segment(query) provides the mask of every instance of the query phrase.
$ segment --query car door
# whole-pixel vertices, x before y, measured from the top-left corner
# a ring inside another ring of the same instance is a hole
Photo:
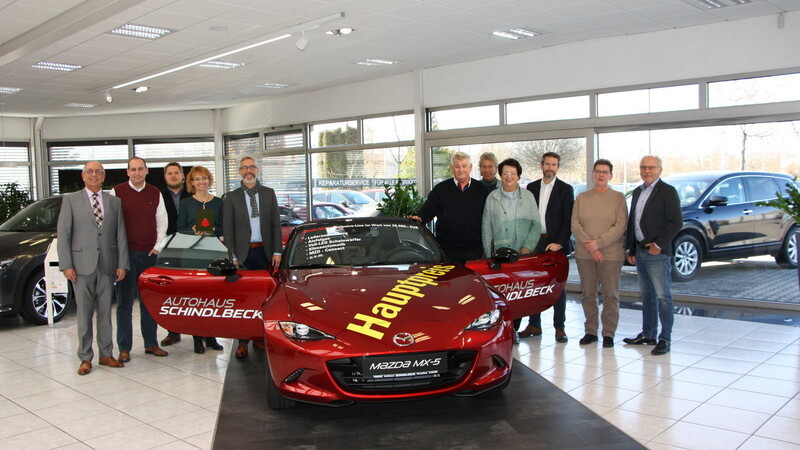
[[[166,238],[166,245],[161,249],[156,266],[144,271],[138,281],[141,298],[150,314],[159,325],[170,331],[198,336],[207,336],[242,339],[263,338],[262,304],[275,288],[277,281],[265,270],[238,270],[235,276],[212,276],[207,269],[209,263],[228,256],[227,249],[216,237],[179,234]]]
[[[768,206],[759,206],[755,203],[776,199],[776,192],[782,191],[772,177],[760,176],[744,176],[745,186],[748,196],[751,221],[753,228],[753,233],[752,238],[749,243],[753,245],[768,244],[776,244],[782,242],[783,232],[783,214],[779,209]]]
[[[541,254],[521,256],[517,261],[513,262],[497,264],[491,259],[468,261],[465,265],[477,273],[504,295],[512,314],[515,319],[539,313],[553,306],[559,298],[566,284],[569,268],[568,260],[562,252],[547,252]]]
[[[752,212],[750,203],[748,203],[742,177],[733,177],[718,181],[704,201],[702,213],[703,221],[708,224],[707,233],[709,237],[710,246],[709,251],[722,251],[745,245],[753,237],[753,228],[752,221],[749,216]],[[727,204],[710,206],[708,201],[715,197],[726,197]]]

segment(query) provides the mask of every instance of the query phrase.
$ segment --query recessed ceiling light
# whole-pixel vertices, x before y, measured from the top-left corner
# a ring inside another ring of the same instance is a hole
[[[349,27],[341,27],[343,28],[327,31],[326,34],[336,36],[348,35],[354,31],[355,30]]]
[[[149,88],[148,86],[138,86],[138,87],[131,89],[136,93],[141,93],[146,92],[150,89]]]
[[[355,64],[366,66],[370,66],[374,67],[379,66],[386,66],[396,64],[400,61],[384,59],[372,58],[356,62]]]
[[[0,94],[13,94],[20,91],[21,90],[20,88],[6,87],[0,87]]]
[[[700,9],[705,10],[716,9],[733,6],[737,6],[750,3],[751,0],[683,0],[683,2]]]
[[[226,70],[235,68],[245,65],[242,63],[228,62],[224,61],[212,60],[214,61],[209,61],[198,65],[201,67],[211,68],[218,69],[222,69]]]
[[[256,86],[260,88],[277,89],[281,89],[286,88],[292,86],[289,84],[271,82],[269,82]]]
[[[494,31],[492,35],[506,39],[517,40],[542,35],[540,33],[522,28],[514,28],[509,30],[503,31]]]
[[[110,30],[107,34],[119,35],[138,38],[154,40],[162,37],[173,32],[173,30],[148,26],[132,24],[128,23],[121,26],[121,27]]]
[[[69,103],[64,105],[65,107],[80,108],[91,108],[97,106],[96,104],[80,103]]]
[[[69,72],[82,68],[84,66],[78,65],[51,62],[41,61],[31,66],[32,68],[50,70]]]

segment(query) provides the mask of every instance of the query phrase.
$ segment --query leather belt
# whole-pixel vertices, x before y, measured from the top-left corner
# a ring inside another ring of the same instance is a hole
[[[251,248],[258,248],[263,246],[263,243],[261,242],[253,242],[249,244],[250,249]]]
[[[541,238],[549,238],[549,234],[545,233],[543,233],[542,235],[541,233]]]

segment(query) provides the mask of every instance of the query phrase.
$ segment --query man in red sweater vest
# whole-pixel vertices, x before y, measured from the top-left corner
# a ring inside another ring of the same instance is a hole
[[[120,351],[118,361],[129,362],[132,345],[132,310],[135,297],[140,299],[140,323],[144,344],[145,353],[157,356],[165,356],[169,354],[158,346],[157,333],[157,325],[141,301],[137,284],[140,274],[146,269],[156,264],[158,252],[156,248],[159,242],[165,237],[168,224],[168,218],[162,195],[157,187],[147,184],[145,180],[148,173],[146,163],[142,158],[134,157],[129,160],[127,171],[129,181],[115,186],[110,193],[122,199],[122,210],[127,232],[130,267],[129,273],[117,286],[117,344]]]

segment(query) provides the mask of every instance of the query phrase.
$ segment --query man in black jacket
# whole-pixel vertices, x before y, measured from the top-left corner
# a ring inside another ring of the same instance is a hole
[[[167,236],[177,231],[177,221],[180,201],[184,198],[191,196],[184,187],[184,181],[185,177],[181,165],[177,162],[169,162],[164,169],[164,178],[168,188],[161,189],[161,192],[168,218]],[[182,339],[180,334],[169,331],[167,336],[161,342],[161,346],[168,346],[178,342]]]
[[[560,251],[567,255],[572,251],[570,238],[571,232],[571,218],[574,201],[574,192],[572,187],[556,177],[560,164],[560,155],[553,152],[546,152],[541,159],[541,167],[543,174],[543,178],[527,184],[527,189],[532,192],[537,203],[543,227],[541,237],[533,253],[537,254],[549,251]],[[556,341],[565,344],[568,340],[565,330],[566,291],[562,290],[561,296],[554,306],[554,315],[553,319]],[[541,315],[537,314],[529,317],[529,323],[525,330],[520,332],[520,337],[541,335]],[[518,327],[519,323],[514,324]]]
[[[636,337],[623,339],[626,344],[641,345],[656,345],[651,354],[662,355],[670,351],[671,332],[674,312],[671,293],[671,278],[673,246],[673,240],[682,227],[683,222],[679,197],[675,188],[661,180],[662,164],[661,159],[653,156],[646,156],[641,160],[640,171],[644,184],[634,189],[627,226],[625,247],[627,262],[636,265],[643,306],[643,322],[642,331]],[[661,332],[656,343],[659,319],[661,324]]]
[[[469,260],[480,259],[483,254],[481,228],[484,205],[489,192],[482,182],[471,178],[472,164],[468,154],[456,151],[451,160],[451,167],[454,177],[438,183],[431,191],[426,201],[416,216],[410,216],[411,219],[427,223],[436,218],[435,236],[450,260],[462,264]]]

